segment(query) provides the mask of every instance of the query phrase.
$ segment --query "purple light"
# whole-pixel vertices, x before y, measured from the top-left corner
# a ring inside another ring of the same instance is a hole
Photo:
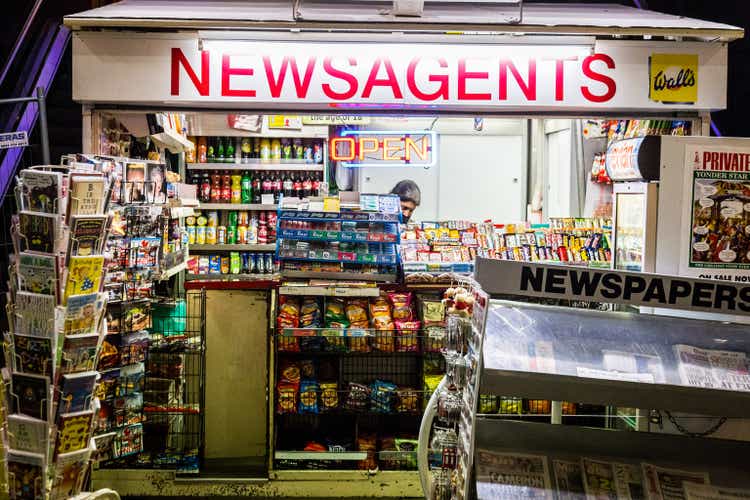
[[[710,125],[712,132],[713,130],[715,136],[720,137],[722,137],[723,136],[716,124],[712,119],[710,122]]]
[[[640,0],[634,0],[634,2],[638,9],[643,9],[642,4],[641,6]]]

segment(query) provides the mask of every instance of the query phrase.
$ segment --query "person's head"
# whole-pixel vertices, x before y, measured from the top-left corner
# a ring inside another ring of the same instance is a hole
[[[408,222],[416,208],[420,205],[421,199],[421,193],[419,188],[415,182],[411,180],[403,180],[398,182],[391,191],[391,194],[395,194],[399,196],[403,218],[405,222]]]

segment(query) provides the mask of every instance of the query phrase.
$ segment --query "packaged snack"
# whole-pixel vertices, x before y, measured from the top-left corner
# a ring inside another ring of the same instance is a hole
[[[366,321],[364,322],[352,323],[349,332],[349,348],[350,352],[358,352],[362,353],[371,351],[371,348],[369,340],[369,333],[367,329],[369,325]]]
[[[363,470],[373,470],[377,468],[377,462],[375,457],[376,447],[376,438],[374,434],[365,433],[361,433],[357,440],[357,450],[367,452],[367,459],[358,462],[358,469]]]
[[[445,327],[432,325],[423,327],[424,340],[423,347],[425,352],[441,352],[445,349],[446,343],[446,337],[447,335]]]
[[[283,382],[279,382],[277,386],[277,406],[276,408],[277,414],[296,413],[297,403],[298,385]]]
[[[302,380],[299,393],[299,414],[311,413],[315,414],[319,413],[318,401],[319,384],[314,380]]]
[[[300,351],[305,352],[318,352],[322,351],[324,346],[326,342],[326,338],[316,335],[309,336],[305,336],[299,337],[299,343]]]
[[[322,325],[322,316],[320,306],[318,302],[315,298],[305,298],[302,304],[300,312],[300,327],[305,328],[320,328]]]
[[[390,305],[386,299],[382,296],[381,296],[372,300],[369,305],[370,317],[374,318],[377,316],[386,316],[391,319],[391,309]]]
[[[346,318],[344,302],[342,299],[335,298],[330,300],[326,303],[325,314],[325,320],[326,326],[329,326],[331,322],[342,322],[346,321]]]
[[[395,349],[394,335],[394,331],[390,330],[378,330],[374,332],[374,337],[372,340],[372,346],[373,350],[392,353]]]
[[[495,411],[488,411],[483,413],[487,413],[516,414],[522,414],[522,399],[518,398],[512,398],[502,397],[500,398],[495,397],[495,402],[494,407]],[[489,406],[486,410],[492,410],[493,406]],[[487,397],[489,396],[481,396],[481,398]],[[498,398],[500,400],[498,405]]]
[[[320,392],[321,412],[330,411],[336,409],[339,403],[338,392],[338,386],[336,382],[320,382]]]
[[[294,297],[281,296],[280,300],[279,313],[277,317],[277,326],[279,329],[288,328],[295,328],[299,327],[299,314],[300,310],[299,305],[299,301]]]
[[[330,352],[346,352],[346,342],[341,330],[337,328],[323,329],[320,334],[324,337],[325,342],[324,346],[324,350]]]
[[[297,337],[287,336],[277,336],[277,350],[280,352],[300,352],[300,346]]]
[[[389,293],[388,296],[389,301],[392,307],[392,316],[394,321],[408,321],[413,319],[413,309],[412,311],[413,294],[409,292],[410,293]]]
[[[348,410],[357,411],[365,411],[369,402],[369,395],[370,389],[365,385],[352,382],[348,382],[347,397],[344,405]]]
[[[314,360],[309,359],[299,361],[299,374],[302,379],[316,379],[316,369]]]
[[[441,375],[445,373],[444,362],[444,358],[440,356],[424,356],[423,359],[423,370],[422,370],[424,374],[435,375],[439,374]]]
[[[445,306],[441,300],[429,298],[423,298],[420,303],[421,307],[421,319],[425,327],[435,325],[444,325],[445,317]]]
[[[280,375],[280,382],[290,384],[299,385],[301,378],[301,373],[300,368],[298,364],[290,361],[286,361],[282,363]]]
[[[429,375],[425,374],[423,378],[424,382],[424,397],[426,403],[438,386],[444,375]]]
[[[381,469],[388,470],[397,470],[399,467],[398,453],[396,447],[396,439],[392,436],[380,437],[380,442],[379,465]]]
[[[396,393],[396,411],[400,413],[415,413],[420,410],[419,401],[419,396],[420,392],[415,389],[409,388],[399,388]]]
[[[399,453],[400,463],[401,467],[407,469],[417,469],[417,458],[418,440],[398,438],[395,441],[396,449]]]
[[[419,350],[418,340],[419,330],[421,325],[421,321],[395,321],[396,331],[396,352],[418,352]]]
[[[375,380],[370,387],[370,402],[371,400],[370,411],[377,413],[392,413],[395,407],[397,386],[389,382],[379,380]]]
[[[366,323],[368,318],[367,315],[367,310],[368,306],[366,301],[361,299],[352,299],[347,302],[345,309],[347,319],[351,323]]]
[[[478,413],[487,414],[493,414],[498,412],[498,397],[494,395],[487,395],[481,394],[479,400]]]

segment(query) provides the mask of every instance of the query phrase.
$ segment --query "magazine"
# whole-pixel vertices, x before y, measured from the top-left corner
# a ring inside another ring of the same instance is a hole
[[[578,366],[576,368],[577,372],[577,376],[584,378],[625,381],[643,383],[654,383],[654,377],[649,373],[626,373]]]
[[[7,462],[8,485],[10,490],[10,497],[16,500],[38,500],[44,497],[46,488],[45,479],[45,472],[46,462],[43,454],[31,453],[12,450],[8,450],[6,458]]]
[[[615,481],[619,499],[623,499],[637,500],[645,498],[645,493],[643,483],[642,469],[640,465],[636,465],[619,463],[614,463]]]
[[[107,215],[78,215],[71,217],[70,228],[70,234],[66,258],[67,263],[71,256],[88,256],[100,254],[102,253],[106,236]]]
[[[29,336],[18,334],[12,334],[13,344],[13,368],[15,372],[45,375],[51,378],[53,375],[53,353],[55,353],[55,337],[50,338]]]
[[[106,295],[98,293],[92,293],[81,295],[73,295],[68,297],[63,319],[63,331],[65,335],[76,335],[93,333],[97,333],[106,307]]]
[[[747,357],[744,352],[720,350],[705,349],[683,344],[678,344],[673,347],[677,361],[679,377],[682,383],[689,386],[742,391],[750,391],[750,371]]]
[[[12,412],[26,415],[41,420],[47,420],[49,415],[48,410],[50,395],[50,379],[46,376],[28,374],[12,373],[11,378],[11,391],[10,396],[11,400]]]
[[[54,465],[54,475],[50,499],[53,500],[64,500],[74,497],[80,493],[87,471],[92,450],[88,448],[82,450],[58,455]]]
[[[23,211],[19,213],[18,234],[19,238],[18,242],[20,251],[31,251],[43,253],[54,253],[56,249],[60,219],[59,215]]]
[[[583,481],[587,499],[598,500],[618,500],[618,494],[614,467],[614,463],[610,462],[586,458],[581,458],[581,467],[583,474]]]
[[[22,203],[20,209],[36,212],[51,213],[49,214],[59,213],[61,207],[58,206],[59,201],[62,197],[62,175],[58,172],[24,169],[19,175],[22,192]]]
[[[60,415],[58,420],[57,431],[57,438],[55,446],[55,455],[67,453],[80,450],[87,446],[92,428],[92,423],[94,414],[93,410]]]
[[[143,451],[143,425],[139,423],[140,424],[129,425],[123,428],[117,430],[117,438],[115,439],[114,454],[116,458],[136,454]]]
[[[540,499],[553,500],[553,495],[547,459],[545,456],[523,454],[499,453],[478,449],[476,453],[477,497],[481,499],[511,498],[518,499]]]
[[[664,468],[643,462],[642,466],[644,482],[648,500],[685,500],[686,496],[683,484],[686,482],[690,482],[702,484],[710,484],[708,474],[706,473]]]
[[[586,496],[583,481],[583,477],[581,465],[579,462],[559,460],[552,460],[558,500],[585,500]]]
[[[69,335],[64,338],[61,352],[60,369],[60,373],[64,374],[96,370],[96,355],[99,344],[99,334],[93,332],[92,334],[76,335]]]
[[[27,292],[18,292],[16,295],[15,310],[12,318],[13,322],[12,327],[16,333],[49,338],[54,336],[55,328],[55,310],[56,302],[54,296]]]
[[[115,458],[114,453],[114,443],[117,436],[117,432],[110,432],[93,437],[92,440],[95,449],[92,455],[92,461],[97,462],[103,462]]]
[[[45,421],[18,414],[7,415],[7,446],[11,449],[46,455],[48,448],[48,434],[49,430],[48,423]]]
[[[60,391],[57,411],[58,415],[83,411],[88,410],[93,395],[94,387],[98,374],[96,371],[86,372],[61,375]]]
[[[41,255],[24,252],[19,255],[17,270],[17,290],[40,294],[57,296],[58,291],[57,258],[53,255]]]
[[[690,482],[684,482],[683,485],[686,500],[750,500],[750,490],[728,488]]]
[[[99,291],[102,282],[104,258],[101,254],[96,256],[75,256],[70,259],[68,272],[63,299],[63,305],[67,304],[68,296],[94,293]]]

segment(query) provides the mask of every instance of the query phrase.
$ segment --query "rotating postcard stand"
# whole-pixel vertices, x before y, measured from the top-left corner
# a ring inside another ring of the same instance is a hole
[[[474,291],[480,305],[483,294],[515,300],[488,300],[486,308],[475,306],[470,333],[461,333],[459,324],[449,328],[449,336],[466,342],[449,341],[448,375],[430,402],[421,425],[419,470],[427,498],[658,498],[748,498],[750,464],[746,460],[750,444],[740,421],[750,416],[750,377],[747,355],[750,349],[746,325],[680,318],[681,311],[745,314],[750,310],[750,288],[739,284],[637,273],[478,259],[475,277],[483,289]],[[570,401],[626,408],[654,409],[644,431],[628,431],[561,424],[561,404],[554,401]],[[553,401],[549,424],[504,414],[489,414],[479,395],[501,395]],[[588,310],[529,303],[530,299],[567,299],[673,309],[674,317]],[[439,429],[453,430],[454,440],[442,438]],[[455,362],[462,349],[468,354],[469,363]],[[654,415],[667,415],[660,422]]]
[[[15,254],[11,259],[7,312],[10,331],[4,334],[6,361],[3,377],[5,423],[1,431],[10,499],[65,499],[78,495],[84,485],[95,448],[91,436],[99,403],[93,392],[99,376],[96,369],[102,338],[107,328],[104,316],[107,298],[101,291],[104,258],[101,253],[108,234],[108,217],[105,212],[110,194],[110,179],[93,165],[41,166],[23,170],[18,174],[16,194],[19,212],[11,224]]]

